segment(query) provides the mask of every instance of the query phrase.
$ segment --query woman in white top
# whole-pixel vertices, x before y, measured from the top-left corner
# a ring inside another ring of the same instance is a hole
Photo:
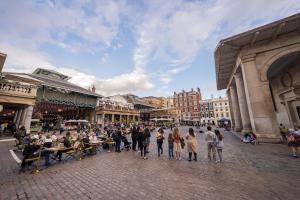
[[[223,159],[222,152],[224,144],[223,143],[223,135],[221,134],[219,130],[215,130],[216,137],[216,141],[215,143],[217,151],[218,157],[219,157],[219,161],[222,162]]]
[[[188,133],[186,137],[187,141],[187,148],[189,155],[189,160],[187,161],[191,161],[192,154],[194,154],[194,161],[197,161],[197,155],[196,151],[197,147],[197,140],[195,135],[194,132],[193,128],[190,128]]]

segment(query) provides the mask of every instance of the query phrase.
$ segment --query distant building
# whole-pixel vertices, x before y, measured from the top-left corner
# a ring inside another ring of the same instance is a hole
[[[179,110],[181,114],[180,118],[180,122],[184,122],[188,123],[195,122],[199,122],[200,120],[200,100],[202,99],[201,94],[199,87],[195,92],[192,87],[191,91],[187,92],[183,90],[182,92],[178,93],[174,92],[173,99],[174,107]]]
[[[103,127],[110,123],[115,123],[117,122],[122,123],[126,123],[126,124],[139,121],[140,119],[140,112],[136,109],[134,109],[134,105],[132,103],[128,103],[126,99],[121,95],[114,95],[116,96],[112,96],[99,99],[96,111],[96,119],[97,123],[102,125]]]
[[[172,96],[170,96],[166,98],[165,101],[167,102],[164,103],[164,107],[169,108],[175,107],[174,106],[174,100]]]
[[[132,103],[134,107],[134,109],[138,110],[140,113],[140,120],[143,121],[149,121],[150,119],[150,114],[151,110],[155,108],[154,106],[146,102],[142,99],[135,95],[131,94],[124,94],[126,95],[122,95],[127,101],[128,103]]]
[[[206,124],[218,125],[218,122],[221,120],[231,121],[231,116],[230,111],[228,98],[226,97],[218,97],[220,98],[215,98],[211,99],[203,100],[200,101],[200,108],[201,123]]]
[[[223,120],[225,119],[231,121],[231,116],[230,111],[229,102],[227,97],[221,97],[213,99],[212,100],[214,112],[214,121],[217,125],[219,120]]]
[[[157,109],[153,109],[150,114],[151,121],[157,121],[155,122],[162,120],[176,122],[178,122],[179,116],[180,118],[180,113],[177,109],[173,107],[174,108],[167,108]]]
[[[163,106],[164,101],[163,103],[163,97],[158,97],[151,96],[147,97],[144,97],[140,99],[142,100],[153,106],[157,109],[162,108]]]
[[[199,121],[203,124],[215,124],[214,115],[214,109],[212,99],[207,99],[209,100],[200,100],[200,115],[201,121]]]

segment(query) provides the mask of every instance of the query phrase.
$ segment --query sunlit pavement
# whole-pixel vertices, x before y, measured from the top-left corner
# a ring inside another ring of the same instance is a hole
[[[224,132],[224,164],[209,162],[206,157],[206,149],[203,134],[198,133],[198,162],[188,162],[186,149],[183,150],[183,160],[179,161],[175,160],[169,161],[167,154],[167,142],[164,143],[164,154],[161,158],[157,156],[156,145],[153,134],[148,160],[143,160],[138,152],[126,151],[119,153],[107,153],[103,151],[94,156],[90,156],[80,161],[71,160],[67,162],[56,164],[35,174],[18,174],[19,166],[8,151],[13,148],[13,142],[0,142],[0,150],[1,154],[0,161],[0,199],[115,199],[170,199],[174,200],[189,199],[231,199],[299,199],[300,173],[300,158],[296,159],[291,157],[287,146],[275,144],[262,144],[258,145],[242,144],[232,133]],[[182,134],[186,135],[187,127],[181,128]],[[165,137],[170,130],[166,130]]]

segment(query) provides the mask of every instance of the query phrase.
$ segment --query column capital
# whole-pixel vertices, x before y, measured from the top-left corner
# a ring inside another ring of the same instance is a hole
[[[251,53],[253,54],[243,55],[241,58],[241,59],[243,63],[248,62],[255,61],[256,59],[256,54],[255,53]]]

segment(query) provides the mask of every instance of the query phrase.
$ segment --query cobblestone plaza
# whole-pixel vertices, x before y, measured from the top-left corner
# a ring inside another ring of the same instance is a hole
[[[247,199],[298,199],[298,187],[300,183],[300,160],[291,157],[287,146],[275,144],[264,144],[254,145],[241,143],[239,139],[229,132],[224,132],[224,164],[208,162],[203,134],[197,134],[199,162],[188,162],[185,148],[182,161],[168,160],[166,141],[164,145],[165,154],[161,157],[157,157],[156,145],[153,134],[150,149],[150,155],[148,160],[143,160],[137,152],[127,151],[107,153],[103,151],[94,156],[90,156],[80,161],[71,160],[64,163],[58,163],[35,174],[26,173],[18,174],[19,166],[8,151],[13,148],[13,142],[0,142],[1,161],[0,170],[0,199],[114,199],[177,199]],[[184,133],[187,131],[187,127],[183,127],[180,132]]]

